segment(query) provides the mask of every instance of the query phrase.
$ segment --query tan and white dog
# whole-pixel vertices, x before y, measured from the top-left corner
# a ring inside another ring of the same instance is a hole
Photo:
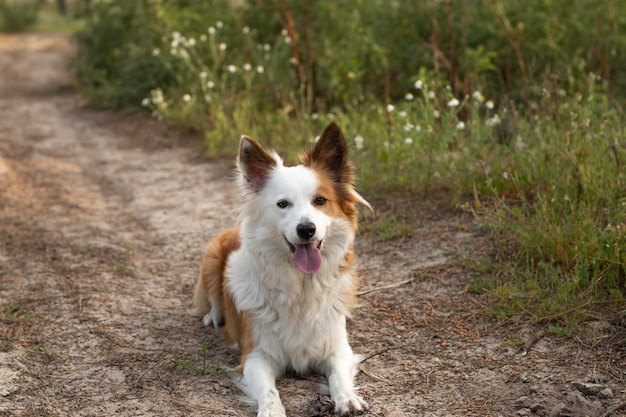
[[[237,228],[231,229],[214,238],[208,246],[196,287],[193,302],[195,315],[204,316],[204,323],[220,328],[226,341],[237,345],[241,352],[241,364],[235,369],[243,374],[238,382],[246,395],[258,405],[258,416],[286,416],[274,380],[287,370],[302,372],[312,370],[327,376],[329,392],[337,414],[359,413],[368,407],[366,403],[357,393],[354,384],[358,361],[349,344],[346,329],[346,320],[355,304],[358,279],[355,274],[355,257],[353,246],[357,224],[357,204],[369,205],[356,191],[353,185],[354,169],[348,158],[348,147],[339,127],[333,121],[324,131],[313,148],[300,155],[301,165],[287,167],[276,153],[266,151],[256,140],[243,136],[240,143],[238,161],[239,184],[243,193],[243,200]]]

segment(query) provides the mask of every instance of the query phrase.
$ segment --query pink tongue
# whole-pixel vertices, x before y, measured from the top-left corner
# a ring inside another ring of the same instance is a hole
[[[317,246],[320,242],[312,242],[305,245],[295,245],[294,262],[295,267],[304,273],[311,274],[316,272],[319,270],[322,261],[321,254]]]

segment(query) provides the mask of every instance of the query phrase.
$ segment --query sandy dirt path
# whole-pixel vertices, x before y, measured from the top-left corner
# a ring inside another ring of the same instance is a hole
[[[74,90],[68,64],[74,49],[66,35],[28,35],[0,36],[0,416],[252,416],[255,412],[238,400],[238,391],[223,370],[236,365],[237,357],[212,330],[203,327],[201,321],[186,314],[203,248],[212,236],[233,224],[238,198],[231,181],[231,162],[204,160],[198,139],[183,136],[144,116],[88,109]],[[487,299],[466,293],[465,286],[477,273],[467,260],[482,252],[487,238],[478,232],[472,219],[456,212],[435,216],[426,214],[417,224],[411,239],[382,241],[369,234],[359,237],[358,246],[364,293],[349,330],[354,350],[367,356],[357,382],[370,406],[367,416],[623,416],[625,355],[623,330],[610,325],[589,327],[589,337],[569,340],[544,336],[525,354],[518,348],[542,329],[528,326],[508,327],[488,318],[483,307]],[[318,375],[282,377],[277,385],[290,416],[328,416],[326,398],[318,396]]]

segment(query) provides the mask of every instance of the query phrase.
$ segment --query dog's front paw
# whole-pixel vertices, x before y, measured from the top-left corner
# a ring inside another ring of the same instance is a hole
[[[359,414],[368,409],[368,405],[361,397],[354,393],[350,393],[352,394],[347,395],[342,399],[333,399],[335,403],[335,407],[334,410],[335,414],[343,416],[350,415]]]
[[[258,409],[257,417],[286,417],[285,408],[280,404],[271,403],[266,406]]]

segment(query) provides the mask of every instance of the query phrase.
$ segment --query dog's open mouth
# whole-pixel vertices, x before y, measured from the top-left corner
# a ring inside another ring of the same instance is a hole
[[[294,266],[301,271],[308,274],[312,274],[318,271],[321,266],[322,260],[320,249],[323,241],[313,241],[301,244],[294,244],[288,241],[285,236],[285,240],[289,246],[290,250],[294,255]]]

